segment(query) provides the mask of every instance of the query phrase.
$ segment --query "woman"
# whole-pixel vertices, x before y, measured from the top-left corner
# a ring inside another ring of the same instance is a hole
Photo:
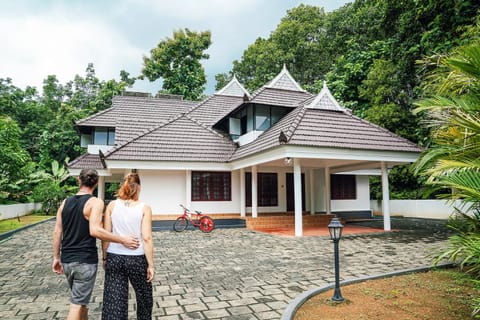
[[[104,228],[117,235],[136,235],[140,240],[140,246],[136,249],[129,249],[120,244],[106,242],[102,243],[105,274],[105,279],[102,316],[103,320],[128,320],[128,293],[129,281],[134,289],[137,303],[137,319],[151,319],[153,301],[152,294],[152,282],[154,275],[152,229],[152,211],[149,206],[139,201],[140,188],[140,180],[137,173],[130,173],[125,178],[117,194],[117,200],[110,202],[107,208],[104,219]]]

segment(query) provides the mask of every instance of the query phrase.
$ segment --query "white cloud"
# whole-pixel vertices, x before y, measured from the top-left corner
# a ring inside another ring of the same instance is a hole
[[[43,15],[31,15],[25,16],[21,19],[10,17],[0,19],[0,30],[11,30],[0,34],[0,43],[6,44],[0,55],[0,61],[4,61],[0,70],[0,77],[11,77],[15,85],[23,88],[27,85],[31,85],[41,88],[41,83],[49,74],[56,74],[61,83],[72,80],[76,74],[83,75],[88,62],[94,63],[97,75],[101,79],[118,78],[119,71],[126,66],[131,64],[132,60],[137,61],[140,69],[142,51],[134,47],[111,27],[101,22],[88,19],[69,19],[66,15],[55,13],[47,16]]]

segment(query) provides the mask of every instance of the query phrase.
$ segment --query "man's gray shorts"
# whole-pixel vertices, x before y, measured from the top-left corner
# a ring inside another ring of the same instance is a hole
[[[97,264],[91,264],[75,262],[70,263],[62,263],[63,270],[68,282],[69,286],[71,290],[71,303],[78,305],[88,305],[90,300],[95,283],[96,276],[97,272]]]

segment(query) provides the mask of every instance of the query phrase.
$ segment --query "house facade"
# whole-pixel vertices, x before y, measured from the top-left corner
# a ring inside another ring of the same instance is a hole
[[[325,84],[320,93],[315,95],[303,90],[285,67],[274,79],[253,93],[249,93],[235,77],[221,90],[199,103],[168,97],[117,96],[113,98],[112,107],[77,122],[76,127],[81,135],[82,146],[88,148],[86,153],[68,164],[71,175],[78,175],[82,168],[96,168],[101,176],[98,192],[100,197],[104,196],[105,182],[120,182],[126,173],[136,169],[142,180],[141,200],[150,204],[155,215],[180,214],[179,204],[214,215],[221,214],[256,217],[260,214],[293,212],[295,216],[295,235],[301,237],[303,214],[337,214],[345,218],[371,216],[369,196],[369,175],[381,174],[385,206],[383,210],[385,230],[390,230],[388,199],[388,168],[415,161],[422,150],[417,145],[373,124],[354,116],[337,102]]]

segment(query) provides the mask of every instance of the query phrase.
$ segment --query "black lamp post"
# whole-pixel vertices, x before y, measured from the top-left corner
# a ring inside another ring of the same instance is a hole
[[[334,243],[335,270],[335,287],[334,294],[332,298],[333,301],[341,302],[345,300],[344,299],[341,294],[339,280],[339,249],[338,244],[340,239],[342,235],[343,226],[338,218],[333,218],[328,226],[330,234],[330,236]]]

